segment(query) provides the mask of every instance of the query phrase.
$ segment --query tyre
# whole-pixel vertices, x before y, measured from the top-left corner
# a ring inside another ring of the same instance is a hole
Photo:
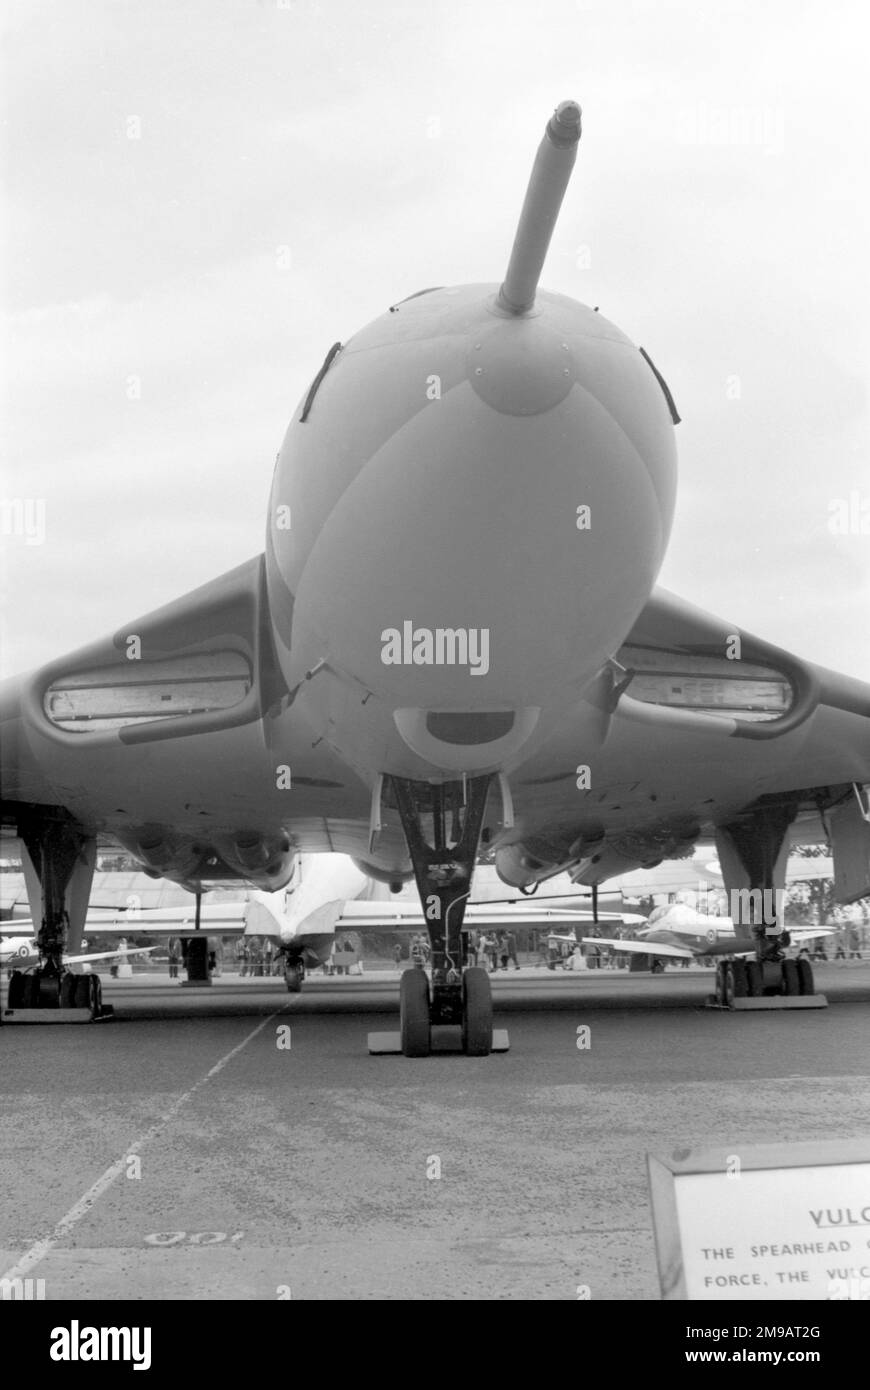
[[[61,980],[57,975],[51,974],[37,973],[34,977],[35,982],[34,999],[34,1005],[43,1008],[55,1008],[60,1006],[60,998]]]
[[[493,1016],[491,986],[487,973],[476,966],[464,971],[462,978],[462,1039],[463,1051],[469,1056],[487,1056],[492,1050],[492,1022]]]
[[[735,960],[730,963],[729,971],[730,987],[730,1004],[734,999],[746,997],[748,993],[748,985],[746,963],[742,960]]]
[[[400,1031],[402,1052],[407,1057],[428,1057],[430,1050],[430,1007],[428,978],[422,969],[413,968],[404,971],[400,981]]]
[[[302,977],[302,972],[297,966],[285,966],[284,976],[287,989],[289,993],[297,993],[301,991]]]
[[[38,972],[32,972],[23,976],[24,984],[24,989],[21,1007],[32,1008],[37,1008],[40,1004],[40,976]]]
[[[27,1007],[29,1003],[30,983],[30,977],[19,971],[13,971],[9,983],[7,1005],[8,1009],[17,1009]]]
[[[734,995],[733,978],[729,962],[722,962],[720,968],[721,983],[720,986],[721,1002],[729,1008],[733,1003]]]
[[[71,972],[67,972],[63,977],[61,982],[60,1007],[66,1009],[74,1007],[75,992],[76,982],[78,977]]]
[[[757,960],[748,960],[746,964],[747,992],[749,997],[761,997],[763,993],[763,979],[761,967]]]
[[[787,959],[782,962],[782,971],[783,993],[787,996],[796,996],[800,994],[800,982],[797,962],[791,959]]]
[[[798,972],[799,990],[802,995],[813,995],[815,992],[813,973],[811,963],[805,959],[799,959],[796,963]]]
[[[73,1007],[80,1008],[92,1008],[91,983],[91,976],[88,974],[80,974],[75,977],[75,983],[73,995],[74,1003]]]

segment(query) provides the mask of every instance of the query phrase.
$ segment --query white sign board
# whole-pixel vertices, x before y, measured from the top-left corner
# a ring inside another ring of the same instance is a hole
[[[718,1300],[870,1300],[870,1140],[838,1143],[785,1144],[726,1149],[682,1150],[668,1158],[647,1155],[660,1284],[663,1299]]]

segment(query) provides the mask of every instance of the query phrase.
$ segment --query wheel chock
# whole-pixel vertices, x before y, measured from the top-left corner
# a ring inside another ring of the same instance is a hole
[[[828,1003],[826,996],[821,993],[811,995],[801,995],[744,996],[735,998],[731,1005],[721,1003],[715,995],[709,995],[705,1001],[706,1008],[729,1012],[744,1011],[799,1009],[818,1009],[827,1007]]]
[[[114,1018],[114,1008],[110,1005],[104,1005],[95,1013],[89,1008],[5,1008],[2,1017],[3,1024],[76,1024],[106,1021]]]
[[[454,1025],[432,1025],[430,1037],[430,1052],[443,1054],[458,1053],[462,1055],[461,1036],[461,1027]],[[398,1031],[368,1033],[367,1041],[368,1051],[371,1055],[402,1055],[401,1036]],[[509,1050],[509,1037],[507,1029],[493,1029],[491,1052],[505,1052]]]

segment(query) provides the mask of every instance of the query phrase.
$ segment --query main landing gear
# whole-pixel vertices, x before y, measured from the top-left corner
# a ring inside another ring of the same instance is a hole
[[[788,858],[788,828],[796,811],[792,804],[773,802],[758,804],[743,820],[719,829],[715,839],[730,900],[730,912],[736,935],[745,937],[748,950],[754,946],[754,958],[732,958],[717,963],[715,994],[708,999],[708,1006],[736,1011],[769,1009],[820,1008],[828,1005],[824,995],[816,994],[810,961],[790,959],[785,953],[791,941],[782,921],[786,863]]]
[[[369,1052],[400,1052],[409,1057],[425,1057],[433,1051],[454,1050],[457,1042],[468,1056],[486,1056],[492,1051],[508,1050],[507,1032],[494,1029],[491,989],[487,971],[466,962],[462,925],[480,838],[490,778],[486,776],[441,785],[389,779],[407,841],[431,945],[431,981],[422,966],[408,967],[400,980],[400,1034],[369,1034]]]
[[[3,1022],[46,1023],[88,1022],[112,1016],[112,1009],[102,1005],[100,979],[92,973],[74,974],[63,960],[71,936],[77,946],[83,928],[94,867],[96,843],[61,808],[44,808],[21,817],[18,824],[25,874],[33,919],[40,922],[36,937],[40,963],[31,970],[12,972]]]
[[[761,961],[757,959],[737,959],[721,961],[717,965],[715,994],[709,1002],[711,1006],[732,1009],[767,1009],[803,1007],[824,1007],[827,1001],[823,995],[816,995],[812,968],[808,960],[783,957]]]

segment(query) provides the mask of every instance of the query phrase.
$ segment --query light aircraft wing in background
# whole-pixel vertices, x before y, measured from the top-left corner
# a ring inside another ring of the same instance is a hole
[[[480,930],[492,929],[515,930],[523,928],[546,930],[552,926],[564,926],[571,922],[586,925],[593,919],[591,911],[560,906],[536,906],[534,898],[519,899],[517,905],[489,903],[473,904],[466,910],[465,923],[468,928]],[[353,900],[345,902],[337,920],[336,929],[361,933],[403,930],[424,930],[425,923],[420,903],[408,898],[388,901]],[[641,925],[647,919],[638,914],[602,914],[598,921],[614,921]]]
[[[662,944],[632,940],[612,939],[596,937],[584,937],[581,944],[596,946],[607,946],[618,952],[641,954],[652,957],[661,956],[685,959],[695,959],[696,953],[689,948],[670,944]]]
[[[154,946],[128,948],[122,952],[118,950],[92,953],[68,955],[64,954],[63,962],[66,966],[71,965],[110,959],[125,960],[128,956],[149,954],[157,948]],[[16,963],[26,970],[29,963],[35,963],[39,958],[38,952],[33,952],[29,957],[23,960],[20,958]]]
[[[836,929],[823,927],[811,927],[787,928],[792,943],[801,943],[821,938],[836,936]]]

